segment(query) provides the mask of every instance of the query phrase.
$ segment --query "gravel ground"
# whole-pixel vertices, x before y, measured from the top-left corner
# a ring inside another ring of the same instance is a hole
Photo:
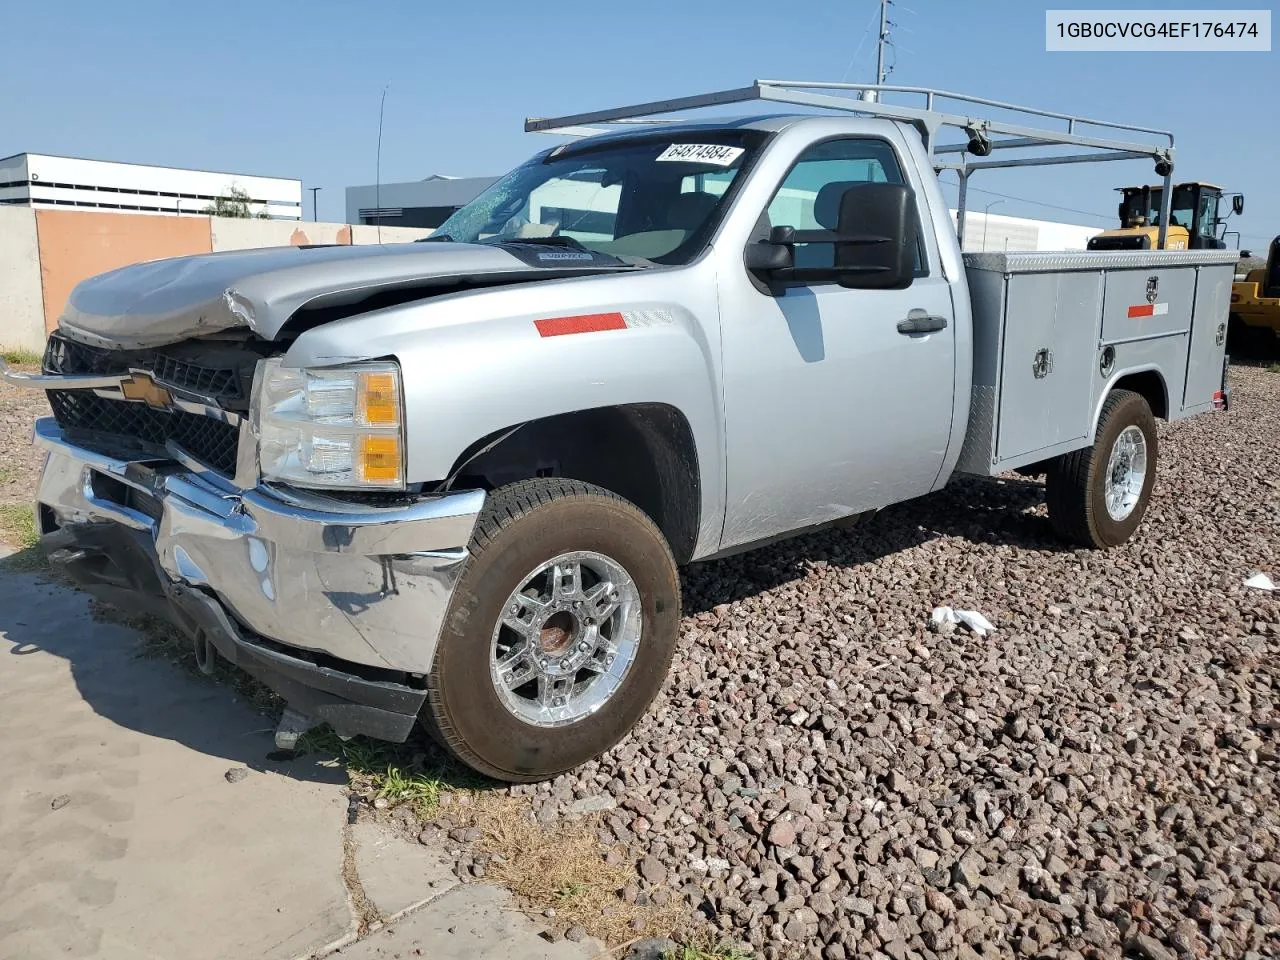
[[[1160,473],[1152,506],[1136,541],[1105,554],[1064,549],[1051,537],[1035,480],[961,481],[939,495],[887,510],[854,532],[821,534],[684,572],[686,620],[669,687],[635,732],[605,758],[550,783],[513,789],[548,824],[582,809],[602,814],[602,839],[636,855],[636,880],[620,892],[629,901],[664,903],[683,896],[717,928],[769,957],[1117,957],[1280,956],[1280,807],[1276,785],[1280,727],[1275,674],[1280,645],[1280,596],[1244,589],[1240,581],[1259,569],[1280,580],[1280,373],[1237,367],[1233,411],[1162,427]],[[28,502],[41,458],[28,445],[30,421],[46,409],[42,398],[0,386],[0,502]],[[929,611],[940,604],[981,611],[1000,627],[991,637],[927,630]]]
[[[1240,582],[1258,569],[1280,577],[1280,374],[1249,368],[1235,370],[1233,411],[1161,427],[1161,462],[1154,500],[1137,540],[1108,554],[1064,549],[1050,536],[1039,483],[1020,479],[960,482],[939,495],[885,511],[857,532],[819,535],[687,571],[685,628],[667,691],[631,736],[605,758],[548,784],[516,788],[548,823],[577,804],[606,811],[602,836],[644,854],[626,898],[683,894],[718,927],[769,957],[1148,957],[1270,957],[1280,954],[1277,657],[1280,652],[1280,596],[1246,589]],[[991,637],[926,629],[931,607],[943,604],[981,611],[1000,627]]]

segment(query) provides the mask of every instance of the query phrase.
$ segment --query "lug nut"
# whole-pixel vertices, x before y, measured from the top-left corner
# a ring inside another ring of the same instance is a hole
[[[565,698],[561,697],[557,697],[554,701],[554,706],[564,706],[565,702]]]

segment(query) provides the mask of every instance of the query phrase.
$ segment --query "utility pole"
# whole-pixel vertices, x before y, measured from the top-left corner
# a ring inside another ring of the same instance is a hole
[[[889,42],[889,29],[892,24],[888,18],[888,6],[892,0],[880,0],[880,24],[877,45],[877,63],[875,84],[883,85],[887,77],[885,66],[885,49]],[[863,91],[861,99],[865,102],[877,102],[879,97],[878,91]]]
[[[312,194],[313,204],[313,222],[318,221],[318,213],[316,204],[318,192],[323,188],[321,187],[313,187],[308,188]]]
[[[885,48],[888,41],[888,30],[889,22],[887,17],[889,0],[881,0],[880,27],[877,48],[877,84],[884,84],[886,77],[884,66],[884,60]]]

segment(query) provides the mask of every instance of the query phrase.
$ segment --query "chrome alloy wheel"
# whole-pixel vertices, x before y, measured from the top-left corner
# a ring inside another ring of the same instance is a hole
[[[613,559],[595,552],[573,552],[554,557],[527,574],[508,598],[491,640],[491,679],[506,709],[526,723],[547,727],[571,724],[599,710],[619,689],[638,652],[642,629],[642,609],[639,591],[629,573]]]
[[[1148,468],[1147,444],[1145,436],[1139,427],[1131,425],[1122,430],[1112,448],[1107,467],[1104,484],[1104,497],[1107,511],[1113,521],[1122,521],[1130,515],[1140,501]]]

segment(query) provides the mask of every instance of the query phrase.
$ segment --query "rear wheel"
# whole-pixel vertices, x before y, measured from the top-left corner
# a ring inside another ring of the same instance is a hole
[[[1128,540],[1139,526],[1148,504],[1156,473],[1158,446],[1155,419],[1144,397],[1124,389],[1111,392],[1103,406],[1093,446],[1056,458],[1046,478],[1046,496],[1051,524],[1061,537],[1086,548],[1114,547]]]
[[[462,761],[493,778],[511,781],[535,781],[570,769],[608,750],[632,728],[662,686],[676,643],[680,611],[679,585],[675,564],[665,539],[650,519],[634,505],[601,488],[569,480],[529,480],[493,491],[473,535],[470,560],[455,590],[428,683],[427,719],[440,741]]]

